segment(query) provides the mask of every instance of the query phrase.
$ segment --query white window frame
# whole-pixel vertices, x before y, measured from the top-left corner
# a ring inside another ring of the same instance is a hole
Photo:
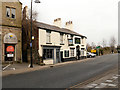
[[[47,43],[51,43],[51,32],[50,31],[46,31],[46,41]]]
[[[75,53],[74,52],[75,48],[70,48],[70,56],[73,57],[74,57]]]
[[[60,33],[60,44],[63,44],[63,34]]]

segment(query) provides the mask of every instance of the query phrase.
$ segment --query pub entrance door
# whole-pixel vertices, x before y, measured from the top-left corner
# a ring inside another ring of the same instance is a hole
[[[15,44],[5,44],[5,61],[14,61],[15,59]]]

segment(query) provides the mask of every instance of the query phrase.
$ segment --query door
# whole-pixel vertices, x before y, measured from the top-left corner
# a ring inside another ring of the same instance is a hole
[[[60,49],[56,49],[56,63],[60,63]]]
[[[13,44],[5,44],[5,61],[14,61],[15,57],[15,45]]]
[[[64,62],[63,55],[63,51],[59,52],[61,53],[61,61]]]

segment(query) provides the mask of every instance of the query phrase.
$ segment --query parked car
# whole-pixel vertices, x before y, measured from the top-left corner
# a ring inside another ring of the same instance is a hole
[[[89,52],[87,52],[87,56],[88,58],[95,57],[96,57],[96,54]]]

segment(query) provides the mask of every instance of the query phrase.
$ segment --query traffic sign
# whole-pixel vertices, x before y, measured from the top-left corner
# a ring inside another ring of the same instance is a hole
[[[99,46],[95,47],[98,49],[101,47]]]

